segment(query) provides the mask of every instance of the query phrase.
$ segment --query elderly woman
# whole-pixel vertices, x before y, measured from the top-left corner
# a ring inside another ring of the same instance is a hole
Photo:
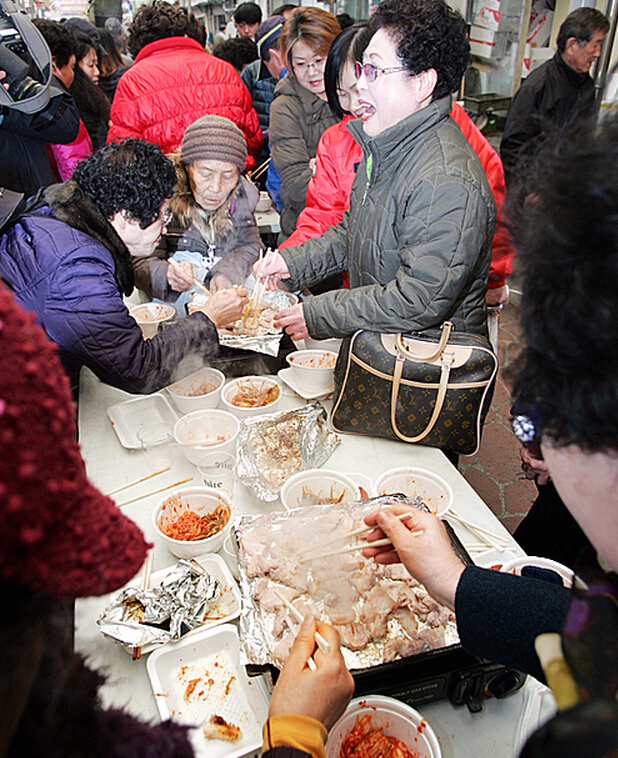
[[[310,287],[326,277],[348,270],[351,289],[327,292],[280,312],[275,321],[295,339],[344,337],[361,328],[391,333],[437,327],[450,319],[457,330],[487,335],[485,298],[495,221],[494,201],[482,167],[474,151],[450,116],[452,92],[458,87],[470,57],[464,19],[442,0],[385,0],[377,6],[370,23],[372,37],[357,68],[359,103],[365,106],[361,118],[350,122],[347,128],[364,151],[351,192],[350,207],[339,224],[317,238],[267,257],[260,273],[274,287],[283,278],[291,288]]]
[[[81,365],[86,365],[103,381],[132,393],[150,393],[187,374],[213,356],[218,350],[217,328],[238,320],[247,301],[245,291],[234,289],[218,293],[197,313],[146,341],[139,327],[130,314],[121,296],[131,294],[135,282],[130,258],[152,255],[170,217],[169,202],[177,178],[172,164],[156,146],[137,139],[108,145],[79,163],[71,180],[48,189],[41,204],[19,219],[0,239],[0,276],[9,284],[22,307],[35,313],[38,322],[59,346],[62,360],[76,386]]]
[[[136,285],[150,296],[176,302],[177,307],[184,316],[184,305],[190,298],[195,276],[214,292],[244,283],[260,251],[261,241],[254,214],[259,195],[257,188],[242,175],[247,153],[246,141],[240,129],[231,120],[215,115],[209,115],[201,118],[188,127],[183,137],[180,155],[176,162],[178,182],[169,207],[173,217],[153,257],[134,258]]]

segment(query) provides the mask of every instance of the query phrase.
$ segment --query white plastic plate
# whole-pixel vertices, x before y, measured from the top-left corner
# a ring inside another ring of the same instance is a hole
[[[167,425],[172,430],[178,418],[166,397],[159,393],[133,399],[108,407],[107,414],[123,447],[130,449],[139,449],[141,444],[137,436],[139,430],[147,424],[159,422]]]

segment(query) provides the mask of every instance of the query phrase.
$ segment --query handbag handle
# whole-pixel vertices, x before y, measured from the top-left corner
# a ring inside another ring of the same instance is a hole
[[[398,352],[402,353],[407,358],[414,360],[428,363],[433,362],[441,355],[449,339],[453,326],[452,322],[447,321],[443,324],[439,342],[435,351],[429,356],[422,356],[414,353],[406,346],[402,333],[396,335],[396,345]]]
[[[394,431],[399,438],[403,441],[411,443],[417,443],[421,441],[429,435],[436,423],[442,410],[443,405],[446,397],[452,361],[443,360],[441,367],[441,373],[438,391],[436,401],[432,415],[425,429],[418,435],[413,437],[409,437],[400,432],[397,426],[396,417],[396,406],[403,369],[405,357],[399,353],[396,359],[394,371],[391,395],[391,424]]]

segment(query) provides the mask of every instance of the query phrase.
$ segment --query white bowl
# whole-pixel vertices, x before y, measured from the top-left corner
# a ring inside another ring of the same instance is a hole
[[[219,370],[208,367],[203,367],[197,371],[168,386],[167,390],[178,410],[184,414],[199,410],[214,408],[218,405],[221,389],[225,381],[225,375]]]
[[[186,414],[176,422],[173,432],[176,443],[180,444],[183,451],[188,460],[196,466],[206,452],[216,452],[223,451],[235,453],[240,424],[236,416],[226,411],[217,409],[206,409]]]
[[[152,516],[152,522],[156,533],[164,542],[171,553],[180,558],[190,558],[209,553],[215,552],[221,548],[231,528],[233,509],[231,500],[224,494],[208,488],[195,486],[179,490],[161,500],[154,509]],[[162,530],[168,520],[175,520],[184,513],[191,511],[200,516],[211,514],[221,504],[228,512],[228,518],[223,528],[211,536],[203,539],[187,540],[174,539],[166,534]]]
[[[232,413],[240,418],[268,413],[272,412],[278,405],[281,399],[283,393],[280,385],[274,378],[259,376],[244,376],[232,380],[225,385],[221,391],[221,402],[226,410]],[[268,392],[273,388],[277,388],[271,394],[276,395],[273,400],[262,405],[247,407],[234,404],[233,399],[242,390],[256,390]]]
[[[303,392],[317,394],[326,393],[332,390],[334,381],[334,369],[338,354],[327,350],[300,350],[289,354],[286,359],[293,372],[294,381]]]
[[[552,570],[558,574],[561,578],[565,587],[570,588],[572,584],[574,573],[571,569],[564,565],[553,560],[542,557],[530,556],[522,557],[504,563],[499,571],[503,572],[521,575],[521,570],[526,566],[532,566],[540,568]]]
[[[331,729],[326,746],[326,758],[339,758],[341,751],[341,744],[356,724],[357,717],[369,715],[373,729],[380,729],[385,736],[401,740],[409,749],[412,755],[422,758],[441,758],[440,744],[433,730],[422,716],[414,709],[400,701],[386,696],[371,695],[352,700],[344,713]]]
[[[336,502],[349,502],[359,500],[361,495],[358,485],[349,477],[336,471],[325,469],[311,469],[296,473],[285,482],[281,490],[280,496],[284,507],[288,510],[306,505],[311,505],[311,495]]]
[[[409,467],[401,467],[385,471],[378,477],[375,483],[375,490],[378,495],[398,493],[402,493],[411,498],[420,496],[431,512],[440,517],[448,511],[453,503],[453,492],[451,486],[440,476],[430,471],[419,468]]]
[[[157,334],[160,324],[172,320],[176,314],[175,308],[170,304],[151,302],[138,305],[130,308],[129,313],[136,321],[141,328],[144,339],[152,338]]]
[[[334,352],[338,354],[343,340],[339,338],[332,338],[321,340],[315,340],[307,336],[304,340],[304,346],[306,349],[317,350],[324,350]]]

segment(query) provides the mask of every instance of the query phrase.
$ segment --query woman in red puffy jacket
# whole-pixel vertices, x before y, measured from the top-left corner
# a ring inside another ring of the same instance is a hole
[[[135,60],[133,66],[120,78],[115,94],[111,114],[112,125],[108,134],[108,143],[117,138],[138,137],[159,145],[166,154],[178,150],[187,127],[201,117],[208,114],[230,118],[243,132],[247,142],[248,155],[246,169],[253,166],[262,146],[262,135],[250,94],[231,65],[205,52],[203,47],[204,29],[192,13],[161,0],[156,0],[152,4],[141,6],[130,28],[129,49]]]
[[[305,207],[299,217],[295,231],[279,246],[280,250],[300,244],[310,238],[318,237],[331,226],[336,225],[349,207],[351,189],[358,165],[362,159],[362,150],[345,126],[349,121],[361,115],[363,108],[358,102],[354,72],[354,60],[362,60],[362,54],[370,39],[366,24],[361,23],[348,28],[335,39],[328,54],[325,70],[326,91],[331,110],[342,120],[324,132],[317,149],[315,174],[309,183]],[[506,192],[502,163],[497,153],[458,103],[454,102],[450,115],[455,121],[481,161],[496,203],[497,219],[493,241],[487,300],[488,305],[497,305],[505,301],[507,294],[505,279],[512,273],[512,261],[515,254],[505,222],[502,210]]]

